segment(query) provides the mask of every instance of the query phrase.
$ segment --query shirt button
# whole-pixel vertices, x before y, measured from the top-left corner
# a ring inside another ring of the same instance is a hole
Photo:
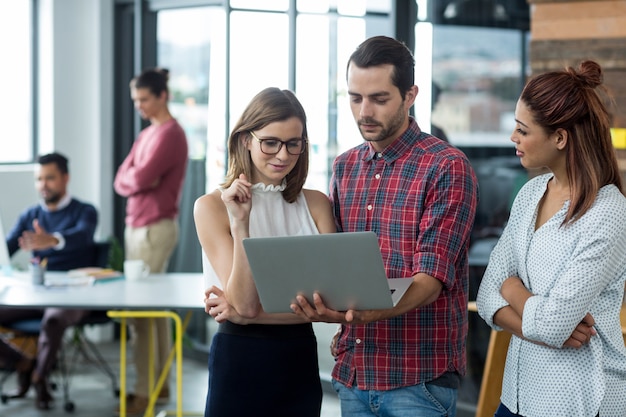
[[[368,211],[370,211],[374,208],[373,207],[372,205],[368,205],[367,208]]]
[[[377,156],[377,158],[382,158],[382,154],[380,152],[376,154]]]
[[[381,175],[380,174],[376,174],[375,177],[376,179],[380,179]]]
[[[361,343],[361,339],[357,338],[356,341],[357,344],[360,344]]]

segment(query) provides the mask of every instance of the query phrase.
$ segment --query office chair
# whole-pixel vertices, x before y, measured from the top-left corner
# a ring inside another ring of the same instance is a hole
[[[9,328],[4,328],[4,333],[8,335],[12,342],[18,349],[32,357],[36,357],[38,340],[41,329],[41,319],[26,319],[12,322]],[[63,349],[61,349],[59,358],[55,369],[60,370],[60,378],[63,388],[64,409],[69,412],[74,410],[74,404],[69,398],[69,373],[67,372],[68,366],[63,354]],[[0,380],[0,402],[5,405],[10,399],[23,398],[5,393],[3,389],[5,383],[15,370],[10,368],[3,376]],[[48,382],[49,387],[54,391],[58,389],[58,385],[51,375]]]
[[[21,351],[26,353],[30,356],[34,357],[37,349],[37,342],[41,326],[41,320],[37,319],[29,319],[27,320],[22,320],[12,323],[10,327],[2,327],[0,333],[3,333],[11,343]],[[5,393],[4,389],[4,385],[9,378],[15,371],[15,369],[3,369],[4,373],[0,379],[0,402],[5,405],[10,399],[19,397]]]

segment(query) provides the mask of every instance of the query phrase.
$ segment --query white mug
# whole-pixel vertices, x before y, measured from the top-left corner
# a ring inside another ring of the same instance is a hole
[[[124,260],[124,275],[127,280],[136,280],[148,277],[150,270],[149,266],[141,259],[134,260]]]

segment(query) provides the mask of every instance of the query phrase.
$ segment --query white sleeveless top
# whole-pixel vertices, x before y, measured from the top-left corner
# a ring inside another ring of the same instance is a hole
[[[282,192],[285,188],[285,184],[278,186],[258,183],[251,186],[252,196],[252,205],[250,214],[249,229],[250,237],[263,237],[320,234],[309,209],[304,195],[301,191],[295,202],[289,203],[284,200]],[[221,288],[222,285],[203,250],[202,255],[205,288],[215,285]]]

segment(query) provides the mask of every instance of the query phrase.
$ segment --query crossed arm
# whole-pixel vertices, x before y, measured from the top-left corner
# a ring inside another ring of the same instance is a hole
[[[523,283],[518,277],[513,276],[506,279],[503,283],[500,290],[501,295],[509,304],[496,312],[493,318],[494,323],[510,333],[535,343],[537,342],[525,338],[522,332],[522,319],[524,308],[526,301],[534,295],[525,287]],[[563,347],[579,348],[589,343],[590,339],[597,333],[594,327],[595,322],[590,313],[588,313],[576,327],[570,336],[563,345]]]

